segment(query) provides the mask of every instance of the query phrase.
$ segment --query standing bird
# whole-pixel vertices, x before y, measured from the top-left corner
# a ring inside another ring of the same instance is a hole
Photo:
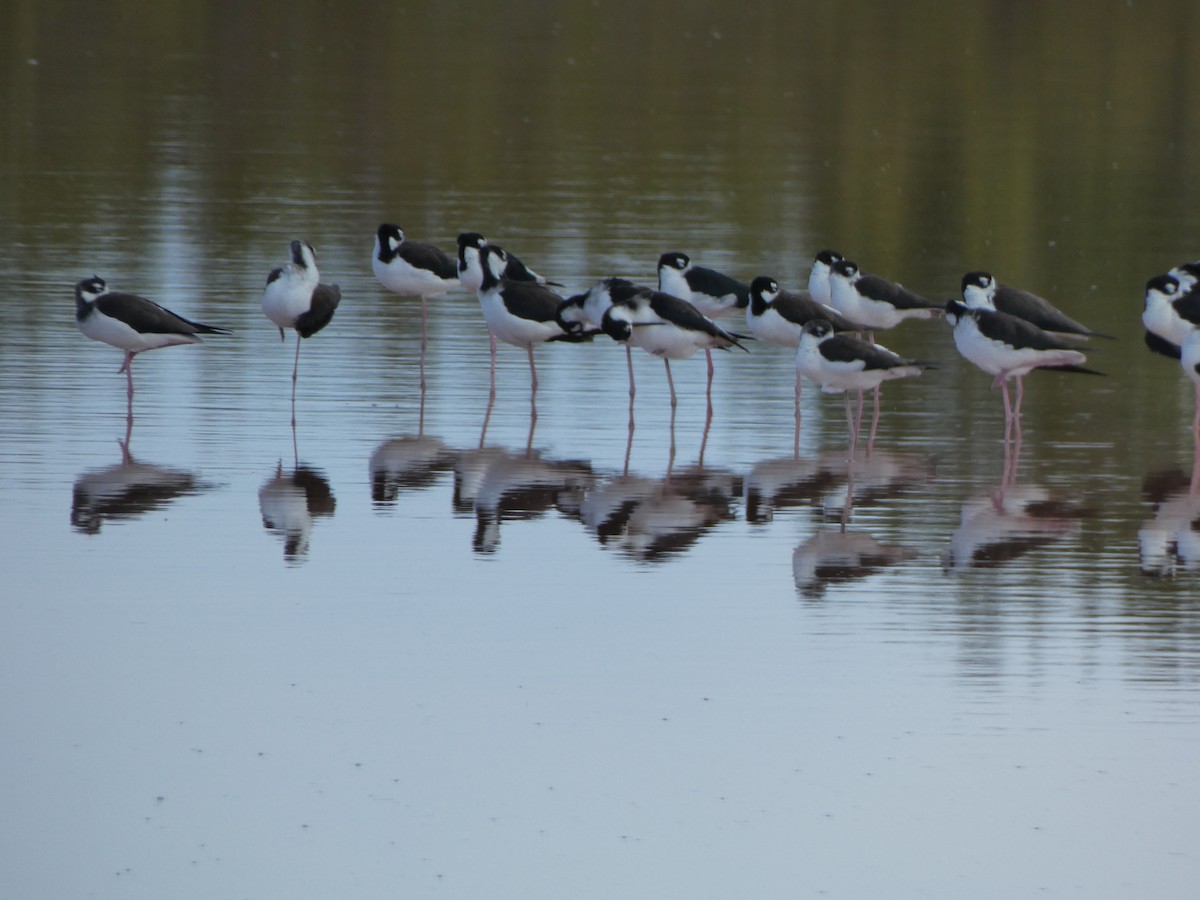
[[[1077,338],[1100,337],[1111,338],[1112,336],[1099,333],[1072,319],[1048,301],[1033,293],[998,283],[990,273],[978,271],[963,275],[961,286],[962,298],[967,307],[974,309],[991,309],[1024,319],[1043,331]]]
[[[803,324],[815,319],[824,319],[832,324],[836,331],[854,331],[858,328],[831,308],[816,301],[809,291],[798,292],[782,291],[775,279],[768,276],[758,276],[751,283],[751,298],[746,310],[747,324],[750,332],[755,338],[791,348],[798,347]],[[796,453],[798,453],[802,377],[797,370],[795,383]]]
[[[173,345],[199,343],[201,334],[231,334],[229,330],[188,320],[146,298],[134,294],[109,291],[103,278],[95,276],[75,284],[76,320],[80,331],[89,338],[106,343],[125,351],[124,361],[117,373],[127,373],[129,413],[132,417],[132,400],[134,392],[131,365],[136,353]]]
[[[835,262],[830,269],[830,305],[841,314],[867,332],[873,340],[873,331],[892,328],[907,319],[930,319],[940,314],[942,306],[877,275],[864,274],[854,261],[843,259]]]
[[[384,223],[377,228],[372,265],[377,280],[387,289],[403,296],[417,296],[421,299],[422,323],[421,357],[423,362],[427,341],[427,299],[442,295],[459,286],[458,272],[453,258],[433,244],[405,239],[403,230],[394,224]]]
[[[1156,276],[1148,281],[1146,285],[1142,321],[1146,330],[1145,342],[1153,352],[1180,360],[1182,343],[1200,322],[1200,290],[1196,290],[1196,278],[1179,267],[1170,273]]]
[[[844,258],[841,254],[833,250],[825,249],[816,254],[809,273],[808,290],[814,300],[826,306],[832,306],[830,280],[830,274],[832,266]]]
[[[496,246],[487,245],[482,250],[478,261],[482,275],[477,293],[485,321],[496,338],[527,350],[531,373],[531,392],[536,395],[538,383],[533,351],[535,345],[552,340],[580,341],[591,339],[592,333],[577,335],[569,333],[559,323],[559,310],[565,300],[549,288],[535,282],[510,280],[503,276],[507,263],[507,253]],[[493,340],[491,364],[491,397],[495,396],[495,344]]]
[[[601,326],[603,331],[615,340],[639,347],[664,361],[673,410],[678,403],[669,364],[671,359],[686,359],[700,349],[728,349],[735,346],[746,349],[740,342],[744,336],[725,330],[701,313],[689,302],[671,294],[654,290],[634,293],[622,299],[614,297],[612,305],[604,312]],[[711,411],[711,393],[708,405]]]
[[[608,277],[599,281],[582,294],[575,295],[564,301],[559,311],[559,323],[566,331],[581,334],[588,329],[601,329],[605,312],[616,302],[627,303],[639,295],[652,293],[654,289],[619,277]],[[631,405],[635,394],[635,386],[630,343],[625,343]]]
[[[880,345],[868,342],[849,333],[836,333],[832,324],[824,319],[816,319],[804,324],[797,350],[797,371],[817,383],[825,393],[844,393],[849,437],[849,458],[854,458],[861,421],[861,404],[857,416],[852,413],[848,390],[863,391],[877,387],[884,381],[920,375],[925,369],[934,368],[931,364],[902,357]]]
[[[956,348],[969,361],[994,378],[992,388],[1001,387],[1005,409],[1005,436],[1006,442],[1014,431],[1019,434],[1024,375],[1038,368],[1051,368],[1061,371],[1098,375],[1103,374],[1084,367],[1086,356],[1062,338],[1038,328],[1024,319],[988,308],[971,308],[962,301],[950,300],[945,309],[947,321],[952,327]],[[1017,392],[1015,404],[1010,404],[1007,381],[1016,378]]]
[[[292,379],[292,424],[295,425],[295,400],[301,339],[311,337],[329,324],[341,299],[340,286],[320,283],[313,246],[305,240],[293,240],[290,244],[291,262],[270,272],[262,298],[262,311],[279,329],[281,341],[285,340],[284,328],[294,328],[297,333],[296,349]]]
[[[713,320],[732,316],[748,306],[750,298],[749,286],[725,274],[709,268],[693,265],[689,257],[681,252],[669,252],[661,255],[657,267],[660,291],[687,301],[704,316]],[[714,372],[711,349],[705,348],[707,366],[709,399],[711,404],[711,388]]]

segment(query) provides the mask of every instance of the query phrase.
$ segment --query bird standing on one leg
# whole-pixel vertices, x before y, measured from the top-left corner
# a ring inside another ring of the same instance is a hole
[[[291,262],[270,272],[262,298],[262,311],[279,329],[281,340],[285,340],[285,328],[295,328],[297,339],[292,380],[292,424],[295,425],[295,400],[301,339],[311,337],[329,324],[341,299],[340,287],[321,283],[312,245],[304,240],[293,240],[290,245]]]
[[[124,360],[118,372],[127,374],[127,394],[130,418],[134,391],[131,364],[136,353],[173,345],[199,343],[201,334],[231,334],[229,330],[188,320],[150,300],[135,294],[109,291],[103,278],[95,276],[75,284],[76,323],[85,336],[125,351]]]

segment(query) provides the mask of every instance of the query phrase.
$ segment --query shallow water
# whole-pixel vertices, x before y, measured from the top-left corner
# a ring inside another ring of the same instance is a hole
[[[15,4],[1,13],[0,260],[11,290],[0,310],[0,532],[5,590],[0,609],[0,709],[11,737],[0,748],[0,897],[323,896],[1189,896],[1196,879],[1196,741],[1200,734],[1200,505],[1190,496],[1192,391],[1174,364],[1143,349],[1137,320],[1145,278],[1198,254],[1190,178],[1200,145],[1189,97],[1200,71],[1180,39],[1195,10],[981,5],[972,12],[859,3],[842,11],[708,4],[684,14],[623,4],[515,4],[503,15],[421,3],[358,20],[301,3],[282,15],[165,3],[138,20],[73,4]],[[876,451],[848,465],[841,399],[805,388],[795,454],[791,353],[770,345],[719,355],[709,421],[701,357],[672,365],[681,402],[672,416],[661,362],[635,354],[637,393],[631,412],[623,350],[609,342],[541,347],[535,410],[524,352],[501,346],[496,401],[488,407],[488,342],[475,298],[460,292],[432,301],[425,391],[420,390],[420,304],[387,295],[370,274],[372,232],[386,219],[449,248],[459,230],[483,230],[573,292],[610,273],[651,281],[658,253],[673,248],[746,279],[766,272],[800,286],[812,254],[828,244],[932,297],[953,296],[963,271],[981,268],[1042,293],[1118,341],[1092,343],[1103,377],[1031,376],[1019,459],[1005,453],[1000,397],[955,352],[944,322],[906,323],[885,342],[938,368],[887,388]],[[91,273],[235,334],[137,357],[132,424],[116,350],[85,340],[72,325],[71,285]],[[289,401],[292,354],[258,309],[262,283],[293,237],[307,237],[345,298],[331,326],[303,346],[294,430]]]

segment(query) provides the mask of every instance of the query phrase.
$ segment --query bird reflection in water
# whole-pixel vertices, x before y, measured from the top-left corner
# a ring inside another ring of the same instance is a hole
[[[595,485],[586,495],[580,509],[580,519],[602,546],[614,549],[622,555],[641,563],[658,563],[680,556],[696,544],[702,536],[722,522],[736,518],[736,502],[742,491],[742,478],[728,471],[706,467],[703,460],[711,418],[710,410],[706,418],[697,464],[684,470],[675,470],[674,416],[670,422],[671,436],[667,468],[663,477],[655,478],[629,474],[629,461],[632,447],[633,423],[631,418],[624,470],[620,474]]]
[[[594,481],[591,463],[584,460],[557,460],[547,458],[532,446],[537,420],[536,409],[531,398],[530,427],[524,449],[519,451],[485,445],[486,432],[494,401],[489,401],[478,448],[457,453],[453,462],[454,479],[453,506],[455,514],[476,516],[476,527],[472,542],[474,551],[481,554],[493,554],[500,545],[500,526],[503,521],[527,521],[536,519],[553,510],[569,518],[577,518],[579,505],[587,488]]]
[[[452,472],[457,452],[435,437],[416,435],[403,435],[383,442],[372,453],[369,463],[372,501],[377,508],[395,504],[401,493],[420,490],[432,486],[442,474]]]
[[[71,524],[76,531],[87,534],[98,534],[106,521],[115,522],[130,520],[163,508],[177,499],[207,490],[210,486],[199,481],[194,473],[180,469],[141,462],[134,458],[128,448],[132,433],[132,416],[127,421],[126,439],[117,441],[121,451],[121,462],[107,467],[85,471],[74,482],[72,494]]]
[[[310,536],[317,518],[333,516],[336,506],[336,501],[329,482],[321,470],[296,462],[290,471],[285,471],[281,460],[273,476],[267,480],[259,490],[258,498],[264,528],[280,536],[284,543],[284,559],[288,564],[301,564],[307,556]]]
[[[460,513],[473,513],[476,519],[476,528],[472,543],[474,551],[483,554],[494,553],[499,547],[501,521],[532,521],[553,510],[570,518],[577,518],[580,501],[593,478],[591,465],[588,461],[547,459],[531,447],[516,453],[496,446],[462,452],[454,462],[454,510]]]
[[[830,481],[817,500],[824,516],[839,509],[840,521],[836,528],[822,528],[794,548],[792,558],[793,579],[799,593],[805,598],[820,599],[831,586],[849,584],[867,579],[892,566],[916,557],[917,551],[906,547],[884,543],[866,531],[849,527],[852,511],[856,503],[875,503],[901,496],[912,485],[929,481],[935,476],[935,468],[930,458],[875,452],[866,457],[843,463],[843,477]],[[823,468],[832,475],[835,469],[830,465]]]
[[[1138,536],[1140,568],[1144,575],[1162,577],[1172,576],[1181,571],[1200,572],[1200,492],[1196,487],[1194,474],[1191,479],[1179,469],[1148,474],[1142,484],[1142,497],[1154,506],[1154,516],[1139,529]]]
[[[1092,514],[1087,504],[1079,499],[1054,496],[1043,486],[1018,484],[1016,475],[1020,450],[1020,429],[1016,441],[1006,445],[1004,472],[1000,486],[989,493],[969,499],[963,504],[959,527],[952,533],[949,546],[942,555],[944,569],[996,567],[1007,564],[1033,550],[1080,531],[1082,519]]]

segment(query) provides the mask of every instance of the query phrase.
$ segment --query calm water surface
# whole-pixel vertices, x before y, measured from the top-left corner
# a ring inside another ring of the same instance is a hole
[[[9,738],[0,745],[0,898],[89,897],[838,897],[1191,896],[1200,873],[1195,810],[1200,797],[1200,502],[1190,496],[1192,391],[1174,364],[1144,352],[1137,323],[1145,279],[1199,253],[1193,174],[1200,164],[1192,6],[983,4],[952,12],[937,4],[776,5],[512,4],[502,12],[453,3],[364,8],[348,16],[308,2],[248,13],[241,5],[158,3],[152,11],[19,1],[0,12],[0,262],[10,289],[0,311],[1,711]],[[932,297],[950,297],[971,268],[1038,291],[1117,340],[1094,348],[1104,378],[1030,377],[1020,459],[1006,458],[1000,397],[956,353],[944,322],[906,323],[885,342],[938,365],[919,380],[887,386],[877,451],[848,465],[840,399],[804,390],[798,454],[793,452],[792,354],[776,346],[720,355],[709,421],[701,357],[673,366],[681,403],[672,417],[660,362],[636,355],[637,397],[630,411],[623,350],[610,342],[541,348],[535,410],[524,352],[501,346],[497,399],[488,407],[488,342],[475,298],[460,292],[432,301],[426,390],[420,388],[420,305],[388,295],[370,275],[372,232],[384,220],[450,248],[459,230],[484,231],[573,292],[610,273],[652,282],[657,255],[671,248],[748,280],[761,273],[801,287],[813,252],[830,245]],[[236,334],[138,357],[131,427],[118,351],[83,339],[73,324],[72,284],[91,274]],[[294,430],[289,403],[291,353],[258,309],[263,281],[294,237],[306,237],[345,298],[331,326],[303,347]]]

